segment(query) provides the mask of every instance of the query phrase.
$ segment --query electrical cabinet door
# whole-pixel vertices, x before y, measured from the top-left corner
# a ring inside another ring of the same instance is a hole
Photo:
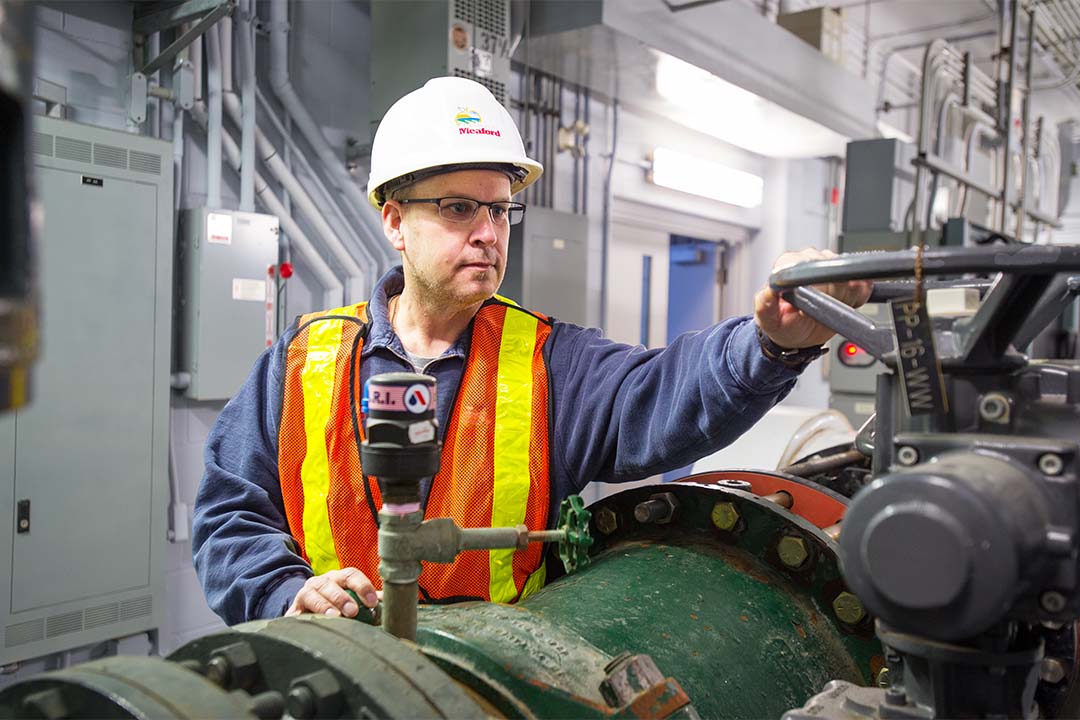
[[[153,184],[39,166],[37,180],[42,197],[66,198],[64,212],[48,212],[40,245],[43,301],[42,352],[35,380],[33,404],[15,414],[15,502],[29,501],[29,529],[14,535],[11,583],[11,612],[18,612],[147,585],[150,580],[151,479],[154,432],[155,313],[158,187]]]

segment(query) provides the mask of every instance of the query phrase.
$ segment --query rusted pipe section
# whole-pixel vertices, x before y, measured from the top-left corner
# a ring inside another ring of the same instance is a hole
[[[759,496],[763,499],[767,500],[783,507],[786,509],[792,509],[794,502],[793,497],[787,491],[779,491],[767,495]]]

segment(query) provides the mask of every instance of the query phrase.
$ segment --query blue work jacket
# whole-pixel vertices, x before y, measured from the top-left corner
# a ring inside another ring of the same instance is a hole
[[[606,340],[599,330],[556,321],[548,339],[553,429],[550,464],[552,486],[550,526],[554,524],[561,499],[580,491],[591,481],[618,482],[637,480],[686,465],[734,441],[790,391],[799,372],[763,356],[751,317],[736,317],[701,331],[682,334],[664,349],[647,349]],[[313,570],[292,550],[278,475],[278,442],[286,351],[296,324],[260,356],[245,383],[224,408],[209,435],[205,449],[205,472],[195,503],[192,534],[194,563],[209,604],[228,624],[281,616]],[[403,272],[397,267],[380,279],[368,308],[372,328],[362,350],[361,382],[378,373],[414,370],[386,315],[388,300],[404,288]],[[437,414],[441,431],[445,430],[466,361],[470,331],[423,370],[437,379]]]

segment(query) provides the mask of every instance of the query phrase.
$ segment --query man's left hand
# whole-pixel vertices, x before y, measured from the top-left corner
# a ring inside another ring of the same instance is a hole
[[[755,320],[764,333],[777,345],[786,349],[795,349],[822,345],[834,335],[834,331],[819,323],[794,307],[767,285],[755,295]],[[852,307],[858,307],[864,304],[870,296],[872,283],[868,281],[851,281],[844,283],[832,283],[815,287]],[[810,249],[785,253],[774,263],[773,272],[804,262],[834,258],[836,254],[828,250]]]

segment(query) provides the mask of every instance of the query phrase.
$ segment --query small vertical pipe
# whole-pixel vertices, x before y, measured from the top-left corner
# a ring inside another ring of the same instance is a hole
[[[1030,110],[1031,98],[1033,54],[1037,22],[1034,8],[1028,11],[1029,20],[1025,75],[1025,92],[1022,110],[1022,131],[1020,185],[1016,218],[1016,240],[1022,241],[1027,204],[1028,178],[1029,174],[1028,161],[1028,153],[1031,146]]]
[[[256,140],[255,56],[254,19],[253,15],[255,8],[254,0],[241,0],[239,21],[236,25],[238,33],[238,50],[241,70],[242,130],[241,145],[240,210],[247,212],[254,212],[255,208],[254,187]]]
[[[418,604],[418,580],[406,583],[393,583],[387,582],[383,584],[383,624],[385,631],[394,636],[412,641],[416,640]]]
[[[149,104],[153,111],[153,122],[150,126],[152,136],[159,139],[162,137],[162,131],[163,127],[162,114],[163,101],[159,98],[153,98]],[[159,31],[151,34],[148,40],[148,54],[151,59],[156,59],[160,52],[160,45],[161,39]],[[147,78],[147,82],[160,85],[160,71],[153,74],[150,78]]]
[[[1012,195],[1010,185],[1012,181],[1011,169],[1013,140],[1013,116],[1012,101],[1017,65],[1017,50],[1019,17],[1019,0],[1013,0],[1010,4],[1010,22],[1008,63],[1009,67],[1008,76],[1005,87],[1002,130],[1003,136],[1002,200],[998,220],[998,230],[1004,234],[1007,230],[1007,219]]]
[[[576,150],[577,142],[575,139],[575,149],[573,153],[573,176],[572,209],[574,214],[578,214],[580,207],[580,191],[579,187],[580,177],[580,158]],[[578,123],[580,122],[581,98],[581,90],[580,86],[575,85],[574,120],[574,131],[577,132]]]
[[[222,149],[222,78],[221,53],[218,26],[211,26],[205,34],[206,42],[208,115],[207,146],[207,206],[213,209],[221,209]]]
[[[581,186],[582,188],[581,211],[582,215],[588,215],[589,180],[589,158],[588,148],[589,134],[583,138],[582,176]],[[591,94],[589,88],[585,87],[583,99],[584,110],[583,115],[585,124],[587,128],[591,127],[590,122]]]
[[[642,255],[642,282],[641,305],[640,332],[640,341],[643,346],[649,347],[650,322],[651,306],[651,291],[652,259],[652,255]]]

